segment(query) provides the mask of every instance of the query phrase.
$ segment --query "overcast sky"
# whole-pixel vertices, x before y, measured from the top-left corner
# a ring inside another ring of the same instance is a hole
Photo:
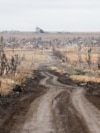
[[[45,30],[46,31],[100,31],[100,0],[0,0],[0,31],[5,30],[13,30],[30,31],[34,31],[37,26]]]

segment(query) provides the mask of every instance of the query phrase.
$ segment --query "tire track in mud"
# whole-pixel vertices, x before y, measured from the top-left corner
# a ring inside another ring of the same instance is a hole
[[[54,81],[54,77],[50,77],[47,73],[43,73],[41,74],[47,78],[45,78],[39,83],[42,85],[48,88],[47,93],[43,95],[35,100],[31,105],[29,110],[26,116],[25,117],[25,121],[24,123],[20,125],[20,124],[16,126],[12,129],[11,133],[34,133],[32,132],[37,133],[56,133],[56,130],[54,126],[52,120],[53,122],[52,107],[52,102],[56,96],[62,92],[63,91],[62,89],[58,89],[53,85],[52,84],[53,79]],[[49,83],[46,82],[49,80]]]
[[[91,103],[86,99],[84,94],[84,90],[80,88],[80,89],[75,90],[73,93],[71,99],[72,97],[72,102],[77,111],[80,115],[81,118],[84,119],[85,122],[90,132],[91,133],[100,133],[100,110],[99,110]]]
[[[50,76],[52,78],[51,82],[53,86],[57,87],[57,89],[62,89],[63,91],[57,95],[53,101],[53,114],[55,118],[54,122],[57,132],[58,133],[88,133],[88,130],[85,123],[83,122],[85,121],[81,121],[81,120],[78,116],[76,111],[71,101],[71,94],[74,88],[76,91],[77,87],[76,86],[74,87],[70,85],[66,85],[59,82],[58,80],[58,76],[53,75],[48,72],[45,73]],[[49,83],[49,80],[47,80],[47,83]]]
[[[95,133],[99,133],[100,131],[100,110],[99,110],[91,103],[87,100],[84,94],[85,91],[84,88],[79,87],[75,87],[67,85],[61,84],[63,83],[58,82],[58,77],[47,72],[47,75],[51,76],[52,80],[52,84],[56,86],[58,86],[58,88],[67,89],[67,93],[65,92],[63,93],[66,93],[66,96],[64,97],[67,97],[67,95],[70,95],[68,99],[69,101],[70,99],[70,105],[67,104],[69,103],[66,103],[68,107],[68,111],[70,107],[70,112],[69,114],[73,112],[74,113],[74,117],[71,116],[72,120],[73,121],[73,118],[74,118],[78,119],[78,117],[82,119],[79,120],[79,121],[81,120],[81,126],[83,126],[82,128],[84,127],[83,132],[87,133],[85,132]],[[62,131],[61,126],[60,129],[59,127],[60,131],[61,132],[66,132],[63,127],[63,130]],[[53,101],[55,102],[55,107],[54,107],[56,110],[57,111],[56,107],[57,103],[57,101]],[[71,93],[70,89],[73,88],[74,88],[74,91]],[[60,98],[60,96],[63,92],[61,92],[61,93],[58,97],[58,102]],[[67,129],[68,132],[73,132],[69,129]],[[79,116],[76,118],[75,115]],[[71,102],[72,100],[72,104],[71,106]],[[58,116],[56,117],[59,117],[59,113]],[[82,132],[81,130],[83,130],[81,129],[80,132]],[[74,108],[72,107],[73,105],[74,107]],[[74,109],[75,107],[76,111]],[[77,120],[76,122],[78,122]]]
[[[82,90],[78,87],[68,86],[58,82],[58,77],[48,72],[41,72],[42,75],[46,77],[39,83],[43,86],[47,87],[47,92],[41,96],[31,103],[29,110],[26,115],[24,119],[25,119],[24,123],[18,123],[20,124],[14,126],[12,129],[11,133],[77,133],[99,133],[100,129],[100,114],[94,106],[86,99]],[[70,90],[70,89],[74,88],[74,91]]]

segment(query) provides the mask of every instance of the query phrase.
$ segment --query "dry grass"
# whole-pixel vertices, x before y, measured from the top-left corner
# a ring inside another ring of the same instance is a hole
[[[20,85],[25,81],[26,77],[31,77],[32,71],[37,69],[38,64],[37,66],[37,64],[40,62],[48,60],[47,59],[44,54],[43,51],[39,50],[24,50],[16,49],[13,54],[13,51],[10,49],[6,49],[5,52],[8,59],[8,60],[12,57],[10,56],[15,56],[13,55],[18,54],[20,58],[21,57],[24,55],[25,56],[25,60],[23,60],[19,66],[18,65],[17,72],[14,74],[9,74],[9,75],[5,77],[1,77],[0,82],[0,94],[5,95],[9,93],[9,91],[10,93],[12,89],[14,84],[16,84],[16,83]]]
[[[78,47],[76,46],[65,46],[57,49],[57,50],[61,51],[62,55],[70,60],[70,66],[74,67],[72,68],[75,69],[81,69],[77,67],[79,66],[77,66],[78,60]],[[92,70],[92,72],[94,76],[92,77],[91,77],[87,75],[71,75],[70,77],[74,80],[85,82],[91,81],[93,82],[100,83],[100,77],[95,76],[98,75],[100,75],[100,72],[96,70],[98,69],[96,68]],[[100,52],[99,51],[100,47],[92,47],[91,60],[92,63],[95,64],[97,63]],[[87,63],[86,60],[88,58],[87,55],[88,47],[82,47],[81,54],[81,56],[82,62]],[[88,68],[83,67],[86,69],[83,71],[87,72],[86,71],[88,72],[89,71]],[[68,65],[69,64],[65,63],[67,69],[68,66]],[[55,70],[56,70],[58,71],[56,67]],[[60,69],[59,71],[61,71]]]
[[[41,50],[35,50],[37,49],[33,50],[29,50],[23,49],[25,50],[21,49],[14,49],[14,53],[12,50],[13,49],[5,49],[5,53],[6,53],[8,59],[12,58],[10,57],[15,55],[18,54],[21,58],[24,54],[25,59],[29,61],[33,61],[31,60],[35,61],[39,61],[37,60],[42,61],[47,60],[45,56],[43,51]]]
[[[62,46],[64,47],[56,48],[56,50],[60,51],[63,55],[65,57],[69,59],[71,63],[79,61],[78,60],[78,47],[76,46]],[[95,48],[97,47],[92,47],[92,51],[91,58],[92,63],[96,63],[98,60],[98,55],[100,54],[99,51],[100,47]],[[87,55],[88,47],[82,47],[81,52],[81,57],[83,62],[86,62]]]
[[[59,67],[53,66],[51,67],[49,67],[49,69],[57,72],[61,74],[62,74],[66,71],[64,69]]]
[[[100,83],[100,77],[92,77],[85,75],[71,75],[70,78],[74,80],[82,82],[86,82],[91,81],[91,82]]]
[[[2,78],[0,80],[0,93],[1,95],[5,95],[9,93],[9,91],[10,93],[12,89],[14,84],[14,80],[9,79],[5,78],[6,79]]]

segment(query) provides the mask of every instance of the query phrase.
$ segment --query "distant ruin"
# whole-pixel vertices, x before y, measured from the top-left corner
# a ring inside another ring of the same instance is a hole
[[[44,30],[43,30],[38,27],[36,27],[35,32],[38,33],[44,33]]]

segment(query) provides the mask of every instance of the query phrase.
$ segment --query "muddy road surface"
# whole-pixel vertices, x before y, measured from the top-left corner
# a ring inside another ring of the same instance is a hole
[[[100,133],[100,110],[95,107],[86,97],[85,93],[86,93],[85,89],[76,85],[75,84],[75,83],[70,80],[68,80],[69,84],[63,84],[63,82],[59,82],[58,78],[62,79],[64,78],[54,73],[56,72],[51,72],[47,69],[44,68],[48,66],[42,66],[43,70],[38,70],[38,74],[36,78],[34,80],[30,78],[27,84],[27,88],[29,85],[29,89],[26,90],[22,96],[18,97],[16,101],[18,101],[13,103],[11,108],[8,113],[8,117],[3,124],[1,118],[0,120],[0,124],[2,124],[0,127],[0,133]],[[53,61],[52,57],[51,56],[47,65],[51,65],[55,62],[56,65],[56,61]],[[4,114],[3,116],[2,114],[2,120],[3,118]],[[46,53],[48,56],[49,57],[48,53]],[[33,83],[34,81],[35,85]],[[15,106],[15,108],[12,107]],[[9,113],[12,112],[11,114]]]
[[[41,85],[46,87],[47,89],[46,93],[37,98],[31,103],[27,112],[25,116],[24,117],[24,121],[20,120],[23,118],[19,118],[16,123],[15,123],[11,129],[10,133],[99,133],[100,129],[100,115],[99,110],[88,101],[85,97],[85,95],[83,89],[78,87],[70,86],[65,85],[57,81],[57,76],[45,71],[46,72],[41,72],[41,76],[42,74],[45,78],[40,81],[40,83]]]
[[[62,89],[58,89],[54,86],[52,85],[52,81],[53,79],[46,73],[41,73],[41,74],[46,77],[42,80],[41,80],[40,84],[48,88],[47,92],[43,95],[41,96],[31,103],[30,107],[25,117],[25,121],[24,123],[20,123],[16,125],[12,128],[11,133],[17,133],[15,132],[22,133],[48,133],[53,132],[51,133],[56,133],[56,131],[55,127],[53,123],[54,120],[53,119],[52,109],[53,103],[52,103],[55,97],[63,91]]]
[[[77,111],[82,118],[83,116],[84,121],[85,121],[88,128],[90,132],[91,133],[99,133],[100,131],[100,110],[99,110],[91,103],[85,98],[84,93],[85,93],[83,89],[80,88],[80,89],[75,90],[72,95],[72,102]]]

